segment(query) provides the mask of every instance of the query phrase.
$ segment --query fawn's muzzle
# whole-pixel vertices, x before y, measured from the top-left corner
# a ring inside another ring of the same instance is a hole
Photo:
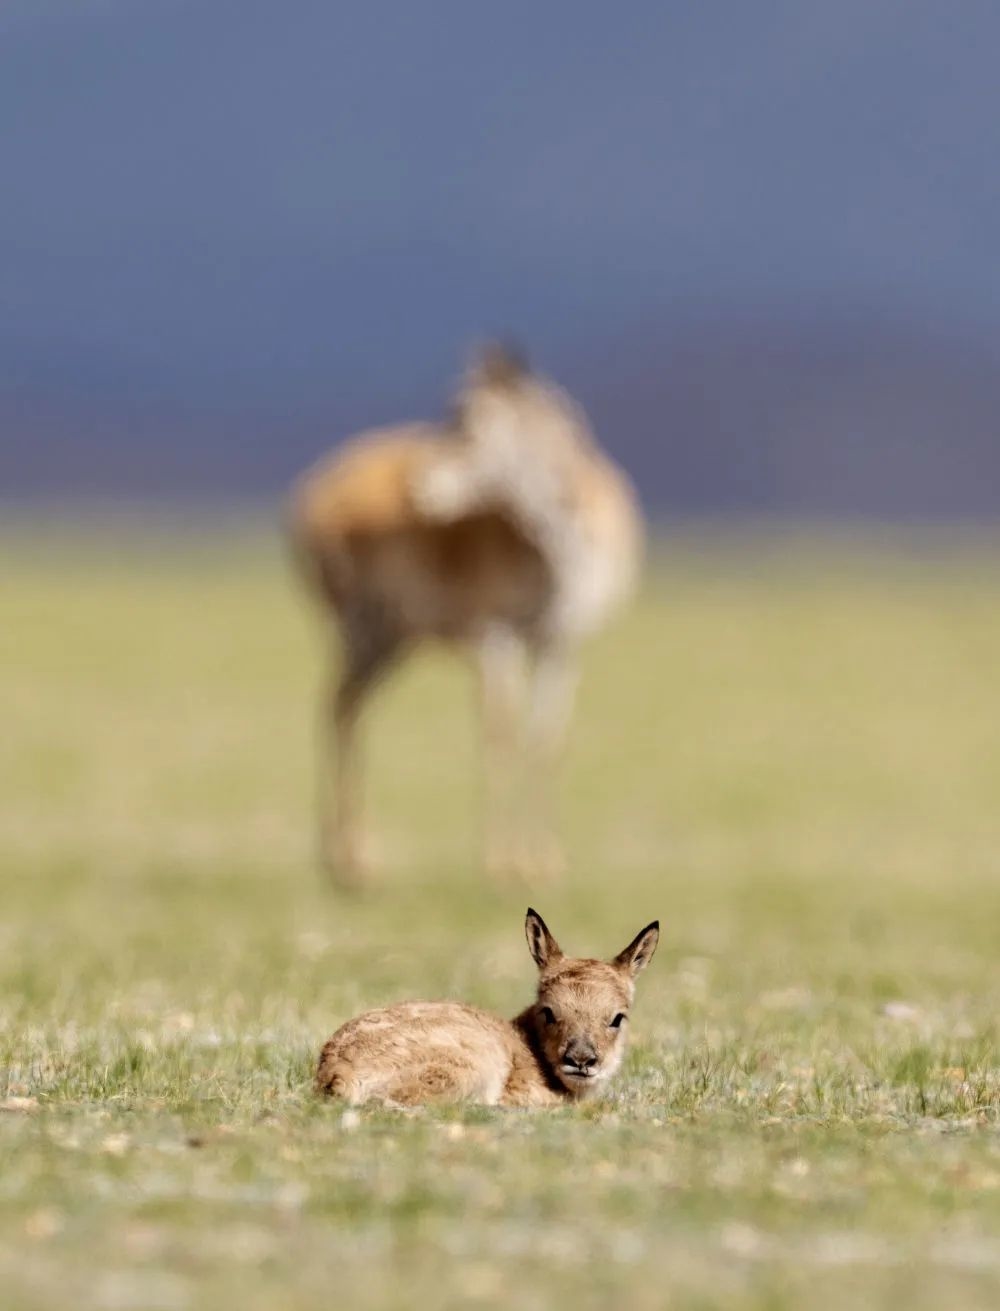
[[[574,1074],[589,1075],[598,1062],[598,1056],[593,1047],[588,1043],[570,1042],[562,1054],[562,1063],[566,1071]]]

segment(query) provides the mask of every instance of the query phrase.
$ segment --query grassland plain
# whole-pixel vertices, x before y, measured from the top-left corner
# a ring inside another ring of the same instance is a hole
[[[318,1104],[309,1088],[319,1042],[359,1007],[408,996],[457,996],[513,1014],[530,994],[534,974],[521,933],[526,890],[489,884],[478,872],[474,681],[453,656],[428,655],[388,686],[371,719],[372,800],[386,863],[378,888],[360,899],[335,898],[312,865],[313,701],[321,666],[316,625],[269,533],[234,521],[221,527],[7,525],[0,633],[0,1104],[0,1305],[123,1309],[510,1306],[751,1307],[1000,1306],[1000,1072],[997,1051],[1000,920],[1000,543],[687,532],[663,540],[640,605],[590,649],[563,794],[573,874],[530,896],[570,950],[611,952],[656,914],[664,926],[660,949],[639,990],[629,1062],[608,1102],[544,1115],[454,1108],[408,1116]]]

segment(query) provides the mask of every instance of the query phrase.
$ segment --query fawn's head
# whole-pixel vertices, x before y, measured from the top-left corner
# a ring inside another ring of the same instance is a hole
[[[609,961],[566,957],[537,912],[529,908],[524,925],[529,948],[539,970],[537,999],[531,1013],[538,1044],[551,1071],[567,1090],[577,1096],[586,1095],[616,1072],[624,1055],[628,1017],[634,994],[634,979],[650,960],[658,943],[659,925],[656,920],[643,929],[622,952]]]

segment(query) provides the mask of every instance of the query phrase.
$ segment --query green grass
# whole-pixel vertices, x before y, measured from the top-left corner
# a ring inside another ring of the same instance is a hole
[[[533,970],[521,932],[527,891],[488,884],[476,863],[478,750],[472,676],[454,657],[428,655],[387,688],[371,717],[372,802],[386,863],[378,888],[359,900],[334,897],[312,867],[313,703],[321,668],[318,628],[267,535],[232,523],[220,535],[137,528],[8,527],[0,540],[5,572],[0,630],[0,1102],[0,1152],[0,1301],[5,1308],[438,1307],[995,1307],[1000,1301],[1000,969],[1000,545],[991,541],[680,535],[665,542],[640,605],[590,648],[562,797],[573,872],[562,885],[529,893],[569,950],[613,952],[657,914],[664,928],[659,954],[640,982],[630,1059],[611,1099],[583,1110],[528,1114],[459,1108],[407,1116],[318,1104],[309,1085],[319,1043],[358,1008],[408,996],[456,996],[513,1014],[531,993]]]

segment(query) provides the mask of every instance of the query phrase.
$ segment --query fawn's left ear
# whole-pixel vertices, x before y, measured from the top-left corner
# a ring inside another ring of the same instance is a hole
[[[634,978],[648,964],[654,953],[659,939],[659,922],[657,919],[644,928],[623,951],[614,958],[613,964],[626,971]]]

